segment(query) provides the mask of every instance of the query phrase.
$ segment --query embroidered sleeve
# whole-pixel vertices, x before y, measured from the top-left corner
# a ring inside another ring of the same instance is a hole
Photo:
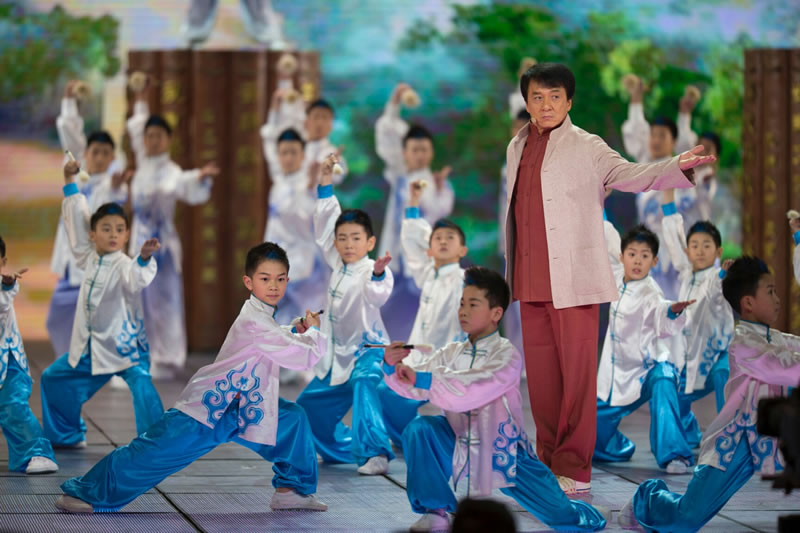
[[[738,336],[735,342],[730,345],[730,355],[735,358],[737,364],[744,373],[761,381],[775,385],[796,387],[800,382],[800,353],[796,350],[800,349],[800,343],[796,337],[784,334],[784,340],[788,341],[789,346],[780,346],[769,343],[759,335],[752,333],[748,333]],[[773,334],[781,334],[779,331]]]
[[[292,333],[292,326],[283,326],[276,328],[268,328],[260,324],[252,323],[250,327],[251,331],[255,336],[255,345],[257,349],[263,356],[284,367],[296,370],[306,370],[312,368],[327,350],[327,339],[318,328],[313,327],[302,334]]]

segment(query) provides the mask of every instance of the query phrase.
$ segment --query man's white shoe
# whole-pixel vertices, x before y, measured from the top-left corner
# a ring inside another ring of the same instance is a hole
[[[119,376],[114,375],[109,382],[110,388],[114,390],[128,390],[129,388],[125,380]]]
[[[363,465],[357,469],[358,473],[364,475],[382,475],[387,473],[389,469],[389,462],[387,457],[383,455],[379,455],[371,458]]]
[[[448,515],[445,513],[441,514],[428,512],[424,514],[418,521],[411,525],[410,530],[412,532],[440,532],[449,530],[450,522]]]
[[[59,468],[57,464],[49,458],[41,456],[33,456],[30,460],[26,468],[26,474],[44,474],[57,472]]]
[[[666,467],[666,473],[675,475],[686,474],[688,471],[688,463],[683,459],[680,458],[671,460]]]
[[[70,513],[93,513],[94,511],[92,505],[77,498],[66,495],[62,495],[58,499],[55,504],[57,508]]]
[[[623,529],[630,530],[643,531],[643,530],[635,516],[633,506],[633,497],[622,507],[618,516],[618,523]]]
[[[273,510],[300,510],[323,511],[327,511],[328,506],[316,499],[315,495],[301,495],[293,490],[288,492],[275,492],[271,498],[270,507]]]

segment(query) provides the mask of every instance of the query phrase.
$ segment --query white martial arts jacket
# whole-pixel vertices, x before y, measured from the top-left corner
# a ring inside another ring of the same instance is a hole
[[[682,357],[672,354],[668,340],[671,336],[679,335],[686,322],[685,314],[675,315],[669,309],[674,302],[665,299],[659,286],[649,275],[641,280],[624,282],[624,267],[620,261],[620,241],[618,233],[610,222],[604,221],[609,258],[615,278],[618,283],[620,298],[611,304],[609,312],[609,323],[598,369],[597,398],[614,406],[624,406],[634,403],[641,395],[642,386],[650,369],[657,363],[670,362],[680,371],[683,365]]]
[[[199,169],[184,171],[170,159],[169,152],[152,157],[146,155],[144,145],[144,131],[146,122],[150,116],[147,102],[136,101],[133,114],[126,122],[132,146],[136,156],[137,169],[131,185],[131,194],[133,209],[133,218],[130,242],[130,254],[135,255],[146,240],[155,237],[161,241],[161,252],[170,252],[176,271],[180,273],[182,268],[182,249],[178,233],[174,223],[176,201],[180,200],[192,205],[203,204],[210,199],[212,180],[201,177]]]
[[[793,235],[795,246],[793,256],[793,268],[795,279],[800,285],[800,230]]]
[[[253,443],[272,445],[276,443],[278,420],[279,377],[280,366],[296,370],[306,370],[312,367],[326,350],[327,341],[319,329],[313,327],[303,334],[292,333],[292,327],[278,325],[273,318],[277,309],[250,295],[230,329],[214,362],[199,369],[190,380],[173,407],[212,429],[221,418],[231,402],[238,397],[238,433],[240,438]]]
[[[58,134],[62,149],[69,150],[78,161],[82,161],[85,153],[87,140],[84,131],[84,122],[78,111],[77,104],[74,98],[63,98],[61,105],[61,113],[57,119],[56,124]],[[112,186],[111,175],[118,162],[114,161],[106,172],[92,175],[88,182],[76,182],[80,192],[87,198],[90,212],[93,212],[102,205],[109,202],[115,202],[123,205],[127,202],[128,194],[128,185],[124,184],[115,190]],[[75,263],[63,225],[62,221],[59,219],[51,262],[51,271],[63,277],[68,268],[69,284],[73,286],[79,286],[83,278],[83,272]]]
[[[145,348],[142,344],[143,317],[141,311],[140,292],[154,280],[157,270],[156,261],[152,258],[144,262],[140,256],[133,260],[121,251],[99,256],[93,243],[89,241],[90,217],[85,197],[79,193],[75,183],[64,186],[65,197],[62,204],[62,213],[67,236],[78,267],[86,273],[80,289],[72,331],[68,361],[73,368],[77,366],[82,356],[90,351],[92,375],[116,373],[137,364]]]
[[[783,469],[785,463],[774,438],[763,436],[756,432],[758,402],[761,398],[787,396],[789,387],[797,387],[800,382],[800,338],[756,323],[741,321],[736,326],[734,338],[729,347],[730,376],[725,389],[726,402],[721,411],[703,434],[698,464],[706,464],[725,471],[729,466],[740,439],[747,438],[754,466],[763,474],[772,474]]]
[[[315,367],[315,375],[322,380],[331,371],[330,385],[335,386],[347,382],[355,365],[355,361],[363,344],[384,344],[390,342],[379,310],[390,297],[393,287],[393,276],[388,267],[380,278],[373,275],[374,261],[367,256],[354,263],[345,264],[334,246],[335,238],[335,221],[342,212],[337,198],[333,195],[332,186],[319,187],[319,195],[314,214],[314,225],[316,242],[322,250],[327,263],[333,270],[328,291],[326,307],[322,322],[322,331],[328,340],[328,348],[325,355]]]
[[[13,285],[7,285],[0,283],[0,389],[2,389],[7,373],[9,358],[10,352],[21,368],[30,375],[29,367],[22,340],[17,323],[13,301],[19,290],[19,285],[16,281]]]
[[[450,180],[446,180],[442,188],[438,191],[432,171],[428,168],[411,172],[407,169],[403,155],[403,139],[410,127],[400,116],[400,106],[390,101],[386,104],[384,112],[376,123],[375,132],[376,151],[385,164],[384,176],[390,187],[388,206],[385,215],[379,246],[381,252],[389,251],[395,259],[390,265],[395,272],[400,269],[401,262],[406,263],[401,253],[400,235],[402,222],[409,198],[409,184],[418,180],[426,180],[430,185],[425,188],[420,199],[420,209],[422,216],[432,224],[439,219],[449,216],[453,209],[455,196]]]
[[[532,445],[525,432],[520,391],[520,376],[522,369],[522,356],[510,342],[495,332],[472,343],[468,340],[458,343],[451,343],[420,361],[409,365],[418,373],[415,386],[399,382],[393,368],[384,362],[385,383],[403,397],[420,400],[428,400],[434,405],[441,408],[456,436],[452,468],[454,486],[466,475],[469,468],[469,488],[474,494],[487,496],[496,488],[515,486],[517,444],[524,445],[530,457],[535,457]]]
[[[676,212],[674,204],[668,204],[663,207],[665,215],[662,221],[664,242],[679,276],[680,285],[679,296],[680,301],[698,300],[684,311],[686,318],[686,325],[683,329],[681,338],[677,337],[672,349],[685,352],[686,382],[685,394],[703,389],[710,370],[721,354],[727,350],[734,333],[734,320],[733,313],[722,292],[722,280],[724,273],[720,267],[713,266],[695,273],[685,251],[687,246],[682,215]]]
[[[427,255],[432,229],[430,225],[425,219],[419,218],[419,209],[410,206],[407,210],[407,218],[403,221],[401,237],[408,273],[414,280],[421,293],[418,311],[408,340],[410,344],[432,344],[437,350],[450,343],[464,341],[467,336],[461,328],[458,315],[463,288],[464,270],[458,263],[447,264],[436,270],[433,258]]]

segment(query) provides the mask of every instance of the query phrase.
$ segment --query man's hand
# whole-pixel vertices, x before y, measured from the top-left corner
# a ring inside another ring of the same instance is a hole
[[[789,225],[793,234],[800,230],[800,218],[793,218],[789,219]]]
[[[220,170],[218,166],[217,166],[215,162],[209,162],[199,169],[201,178],[210,177],[214,177],[220,174]]]
[[[67,184],[74,182],[74,178],[80,171],[80,167],[78,163],[74,160],[70,160],[65,163],[63,170],[64,179]]]
[[[705,149],[701,144],[688,151],[681,153],[679,160],[679,168],[684,171],[697,167],[701,165],[713,163],[718,159],[712,155],[702,155]]]
[[[399,104],[402,96],[402,93],[406,90],[411,89],[411,86],[408,84],[403,82],[396,85],[391,96],[391,101],[395,104]]]
[[[394,341],[388,346],[390,347],[384,349],[384,361],[390,365],[396,365],[410,354],[410,349],[404,348],[402,347],[407,343],[404,341]]]
[[[441,191],[444,185],[452,170],[451,166],[447,165],[438,171],[433,173],[434,178],[437,189],[437,191]]]
[[[395,372],[397,375],[400,382],[414,386],[416,383],[416,372],[410,367],[402,363],[398,363],[395,367]]]
[[[160,249],[160,241],[156,238],[151,238],[146,241],[142,246],[140,252],[140,256],[143,260],[147,261],[156,251]]]
[[[721,266],[721,270],[727,272],[730,268],[734,261],[733,259],[728,259],[723,262]]]
[[[686,301],[678,302],[674,303],[669,309],[675,314],[679,314],[686,308],[696,302],[696,300]]]
[[[17,279],[21,279],[28,270],[28,268],[23,268],[18,271],[7,274],[4,273],[0,275],[2,279],[2,284],[8,286],[14,284]]]
[[[111,178],[112,188],[116,190],[120,188],[123,184],[130,184],[131,181],[134,174],[134,169],[127,169],[122,172],[115,172]]]
[[[391,262],[392,258],[389,251],[387,250],[384,256],[376,259],[374,264],[373,273],[378,276],[382,275],[387,265]]]
[[[409,207],[418,207],[420,203],[420,200],[425,188],[429,184],[423,180],[416,180],[411,182],[409,186]]]

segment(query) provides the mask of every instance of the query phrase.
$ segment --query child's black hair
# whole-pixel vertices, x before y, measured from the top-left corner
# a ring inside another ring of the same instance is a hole
[[[250,249],[246,257],[245,268],[245,273],[248,277],[252,277],[261,263],[268,260],[278,262],[284,265],[288,274],[290,266],[287,254],[284,249],[277,244],[270,242],[264,242]]]
[[[374,236],[374,232],[370,216],[365,211],[358,209],[346,209],[340,214],[335,223],[334,234],[342,224],[350,223],[357,224],[363,227],[367,235],[367,239]]]
[[[416,124],[412,124],[403,138],[402,145],[405,149],[407,142],[411,139],[429,139],[433,144],[433,137],[430,131],[425,127],[421,125]]]
[[[632,242],[643,242],[649,246],[654,256],[658,256],[659,244],[659,240],[656,234],[643,225],[640,224],[632,228],[625,234],[621,240],[621,251],[623,254],[625,250]]]
[[[697,233],[704,233],[709,235],[714,242],[717,248],[722,247],[722,242],[721,235],[717,227],[709,221],[699,221],[691,226],[687,234],[687,243],[691,236]]]
[[[526,71],[522,76],[520,80],[520,89],[525,102],[527,102],[529,85],[532,80],[542,86],[548,88],[564,88],[567,96],[568,101],[573,99],[576,84],[574,75],[570,69],[565,65],[558,63],[546,63],[538,63]]]
[[[741,314],[741,299],[745,296],[755,296],[757,291],[759,282],[762,276],[770,273],[769,267],[760,259],[754,256],[749,256],[745,255],[735,260],[727,271],[722,281],[722,287],[723,295],[730,305],[737,313]]]
[[[281,132],[277,139],[277,145],[280,145],[281,142],[299,142],[304,149],[305,145],[305,141],[297,130],[293,128],[287,128]]]
[[[113,139],[111,135],[106,131],[102,130],[92,132],[88,137],[86,147],[88,148],[93,143],[107,144],[111,146],[112,150],[115,149],[115,144]]]
[[[328,110],[332,115],[336,115],[333,107],[326,99],[319,98],[319,99],[313,101],[307,106],[306,113],[309,114],[314,109],[319,108]]]
[[[155,114],[149,117],[145,124],[145,131],[151,127],[159,127],[165,130],[170,137],[172,134],[172,128],[163,116]]]
[[[702,139],[707,139],[711,141],[715,146],[718,158],[721,154],[721,150],[722,146],[720,137],[714,132],[706,131],[701,134],[699,138]]]
[[[0,259],[3,259],[6,255],[6,245],[4,241],[0,235]]]
[[[466,240],[464,231],[455,223],[451,220],[442,218],[435,222],[432,228],[431,235],[429,239],[429,245],[431,241],[432,243],[433,236],[436,231],[440,229],[450,229],[455,231],[459,236],[461,245],[464,246],[466,245]]]
[[[667,117],[661,116],[655,119],[651,122],[650,127],[659,126],[666,127],[669,131],[672,137],[673,141],[676,141],[678,136],[678,131],[676,123],[671,119]]]
[[[529,112],[525,109],[521,109],[517,114],[515,118],[518,120],[521,120],[530,121],[531,117]]]
[[[92,215],[90,221],[90,227],[92,231],[94,231],[98,222],[103,218],[107,216],[120,216],[125,222],[126,228],[130,227],[128,216],[122,206],[113,202],[102,204]]]
[[[474,266],[467,268],[464,274],[464,285],[477,287],[485,292],[490,308],[498,307],[502,307],[504,314],[510,302],[511,295],[509,287],[504,278],[496,272],[487,268],[478,266]]]

